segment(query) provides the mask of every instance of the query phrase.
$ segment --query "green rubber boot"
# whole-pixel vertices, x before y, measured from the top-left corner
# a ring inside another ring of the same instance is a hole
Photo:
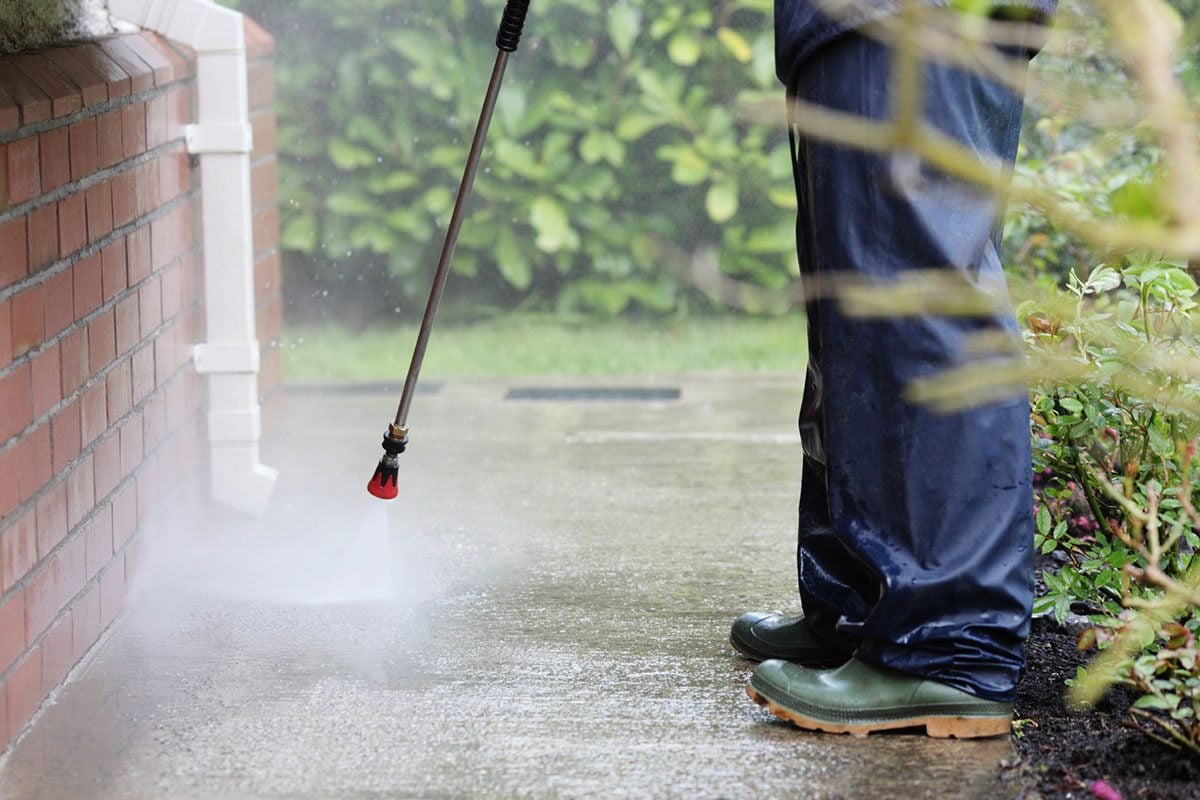
[[[778,659],[812,667],[833,667],[844,663],[850,655],[840,653],[825,641],[817,638],[811,631],[802,616],[790,616],[777,612],[748,612],[738,617],[732,625],[730,636],[731,647],[748,659],[755,661]]]
[[[852,658],[842,667],[827,670],[807,669],[782,660],[767,660],[756,668],[747,686],[749,697],[778,716],[804,729],[864,736],[872,732],[895,729],[924,727],[928,735],[934,737],[976,738],[1003,735],[1011,731],[1012,704],[984,700],[941,683],[875,666]]]

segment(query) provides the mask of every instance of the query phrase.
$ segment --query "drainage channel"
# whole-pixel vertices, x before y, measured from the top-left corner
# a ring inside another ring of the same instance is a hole
[[[621,387],[520,387],[510,389],[504,399],[508,401],[579,402],[668,402],[680,400],[681,390],[675,387],[667,388]]]

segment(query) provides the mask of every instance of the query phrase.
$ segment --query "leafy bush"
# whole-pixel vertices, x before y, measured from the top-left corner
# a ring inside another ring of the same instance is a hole
[[[715,251],[721,272],[757,286],[780,289],[796,276],[792,196],[782,94],[775,84],[771,0],[621,0],[570,0],[531,8],[521,49],[511,61],[467,222],[454,261],[454,295],[506,307],[521,304],[609,316],[635,307],[657,313],[681,310],[696,299],[679,278],[697,254]],[[410,308],[427,290],[495,51],[493,40],[503,0],[421,0],[400,4],[384,0],[244,0],[241,6],[279,36],[283,233],[290,281],[314,281],[324,290],[359,284],[373,311]],[[778,118],[768,123],[751,121],[739,107],[767,96],[778,106]]]
[[[1033,387],[1034,469],[1040,483],[1035,542],[1040,554],[1059,554],[1061,566],[1043,570],[1046,591],[1035,601],[1034,612],[1050,611],[1061,621],[1072,611],[1087,614],[1095,625],[1080,640],[1081,649],[1112,644],[1121,636],[1126,643],[1107,678],[1132,685],[1144,694],[1136,708],[1170,735],[1167,741],[1200,750],[1200,728],[1193,717],[1199,682],[1191,636],[1199,623],[1195,583],[1200,571],[1200,516],[1196,511],[1196,488],[1200,481],[1200,388],[1179,369],[1200,357],[1194,314],[1198,287],[1182,262],[1133,256],[1118,267],[1100,266],[1084,281],[1071,272],[1066,287],[1020,305],[1030,354],[1047,377]]]

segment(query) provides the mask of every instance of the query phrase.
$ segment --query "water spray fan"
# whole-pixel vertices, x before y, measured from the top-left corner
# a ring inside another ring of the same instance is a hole
[[[388,501],[398,495],[398,457],[407,449],[409,432],[407,418],[454,251],[503,78],[509,55],[517,50],[530,0],[508,0],[502,16],[496,39],[498,51],[439,259],[394,422],[389,424],[382,443],[384,453],[368,485],[368,491],[374,496]]]

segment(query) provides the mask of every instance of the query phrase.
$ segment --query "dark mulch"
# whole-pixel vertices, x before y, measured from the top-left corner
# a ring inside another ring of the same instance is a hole
[[[1156,800],[1197,800],[1200,796],[1200,759],[1168,748],[1134,729],[1128,710],[1136,695],[1121,687],[1114,688],[1094,710],[1079,713],[1066,707],[1064,681],[1076,674],[1076,668],[1090,656],[1075,649],[1079,626],[1060,626],[1048,617],[1035,620],[1027,647],[1028,666],[1019,686],[1015,710],[1016,719],[1030,719],[1037,723],[1025,726],[1016,742],[1022,761],[1022,768],[1036,785],[1041,798],[1093,798],[1092,781],[1105,780],[1126,799],[1149,798]]]

